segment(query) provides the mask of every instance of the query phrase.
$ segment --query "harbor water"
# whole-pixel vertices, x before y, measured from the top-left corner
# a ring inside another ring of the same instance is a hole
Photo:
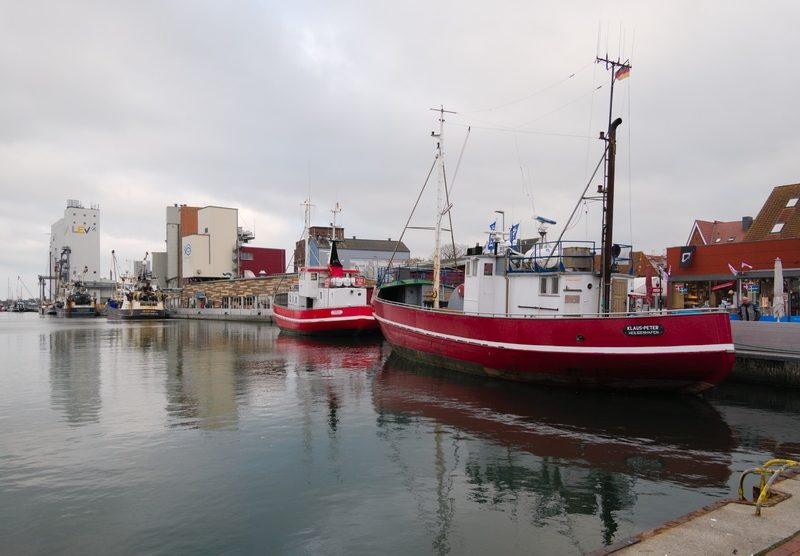
[[[773,457],[800,458],[800,391],[724,384],[703,397],[661,396],[534,387],[442,373],[398,360],[380,338],[333,342],[285,336],[269,324],[172,320],[142,323],[44,318],[35,314],[0,313],[0,536],[3,554],[323,554],[584,554],[602,548],[718,500],[735,497],[740,472]]]

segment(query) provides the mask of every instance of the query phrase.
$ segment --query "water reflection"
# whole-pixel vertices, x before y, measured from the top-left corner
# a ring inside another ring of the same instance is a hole
[[[770,457],[800,459],[800,390],[730,382],[714,389],[707,394],[708,399],[722,414],[735,433],[739,451],[745,450],[756,457],[746,460],[751,463],[764,463],[756,458],[770,459]]]
[[[71,425],[81,425],[98,422],[102,403],[101,391],[101,372],[100,359],[95,346],[102,341],[102,331],[88,325],[53,330],[50,334],[41,336],[41,340],[48,344],[50,368],[50,382],[51,404],[53,408],[63,413],[67,422]]]
[[[412,445],[405,441],[414,429],[431,422],[438,506],[434,512],[439,529],[434,546],[440,554],[448,549],[446,541],[454,509],[452,477],[463,469],[469,501],[503,511],[526,512],[519,518],[540,526],[566,516],[595,516],[600,522],[603,545],[612,542],[618,529],[615,513],[622,509],[631,510],[636,498],[633,487],[639,479],[673,483],[681,487],[727,487],[734,442],[730,428],[712,406],[698,397],[644,397],[631,394],[541,389],[420,369],[402,359],[389,357],[374,383],[374,397],[380,433],[392,446],[398,466],[413,459]]]
[[[275,345],[276,352],[285,362],[287,368],[294,372],[297,398],[303,409],[305,444],[308,451],[311,447],[312,417],[317,407],[325,407],[329,437],[334,441],[340,425],[342,406],[369,397],[371,372],[379,366],[382,356],[382,339],[373,337],[353,339],[349,338],[336,338],[322,339],[282,334],[277,337]],[[336,442],[331,442],[331,449],[336,450]]]
[[[250,376],[277,376],[281,381],[285,374],[282,364],[275,365],[269,358],[262,355],[271,353],[274,340],[274,331],[269,327],[253,326],[249,327],[228,323],[207,323],[190,321],[172,329],[167,346],[167,414],[175,419],[170,425],[174,426],[210,430],[237,429],[239,416],[239,404],[244,398]]]

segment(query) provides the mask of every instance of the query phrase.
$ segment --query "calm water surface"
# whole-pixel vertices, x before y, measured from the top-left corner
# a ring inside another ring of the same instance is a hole
[[[719,499],[735,496],[739,472],[774,456],[800,458],[800,392],[724,385],[705,398],[657,397],[534,388],[436,373],[394,359],[381,340],[330,343],[287,337],[269,325],[188,321],[140,323],[46,319],[37,315],[0,313],[0,537],[5,554],[582,554],[606,546]]]

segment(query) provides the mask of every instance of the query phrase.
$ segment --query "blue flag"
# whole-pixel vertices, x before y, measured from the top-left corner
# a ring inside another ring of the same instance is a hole
[[[516,244],[517,234],[518,236],[519,223],[518,223],[511,226],[509,236],[509,242],[511,246],[516,249],[519,247]]]
[[[496,220],[489,225],[490,232],[489,237],[485,247],[485,251],[490,253],[494,251],[495,244],[494,233],[496,226]]]

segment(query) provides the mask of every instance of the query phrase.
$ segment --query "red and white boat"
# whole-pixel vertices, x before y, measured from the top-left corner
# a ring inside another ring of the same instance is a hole
[[[556,223],[539,217],[541,240],[524,254],[510,248],[505,232],[489,236],[493,249],[474,249],[466,258],[463,284],[450,292],[441,283],[441,270],[436,256],[431,280],[413,280],[394,271],[395,280],[379,287],[373,303],[382,334],[400,356],[454,370],[510,380],[599,387],[689,391],[698,392],[716,385],[730,373],[734,362],[734,346],[728,313],[721,310],[666,311],[630,313],[625,302],[634,276],[615,272],[623,254],[620,246],[612,244],[614,161],[617,127],[622,123],[619,118],[610,125],[608,135],[600,134],[607,146],[598,168],[606,161],[607,180],[602,192],[606,218],[602,249],[595,248],[594,242],[546,241],[546,225]],[[436,156],[440,167],[440,188],[445,184],[440,130]],[[436,226],[437,254],[442,216],[450,209],[439,207]]]
[[[285,294],[276,296],[272,304],[273,317],[276,324],[283,332],[307,335],[354,335],[366,333],[377,332],[378,326],[373,314],[371,302],[372,288],[367,287],[365,278],[355,269],[345,269],[339,259],[336,244],[334,224],[334,238],[330,239],[331,246],[329,263],[325,266],[304,266],[299,269],[297,288]],[[306,202],[306,254],[305,263],[309,262],[309,206]]]

